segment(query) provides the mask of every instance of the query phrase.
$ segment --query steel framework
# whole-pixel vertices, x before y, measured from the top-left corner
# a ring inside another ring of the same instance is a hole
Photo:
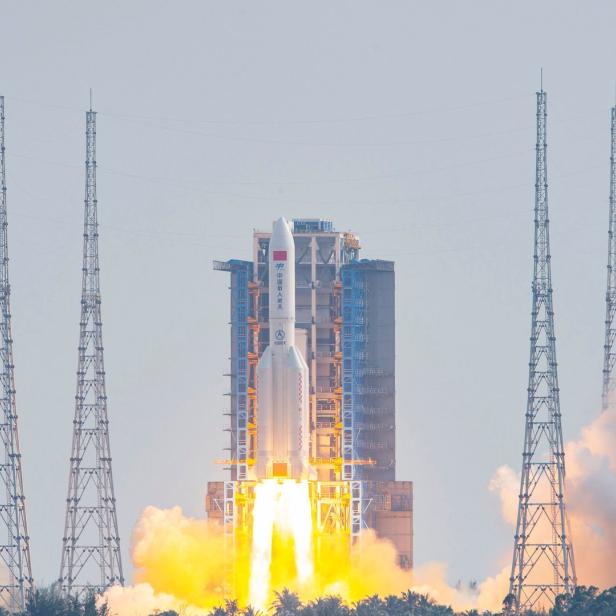
[[[605,335],[602,402],[603,411],[609,406],[609,397],[616,387],[616,381],[614,373],[614,366],[616,362],[616,350],[615,346],[616,334],[616,323],[615,319],[616,313],[616,107],[612,107],[611,112],[611,141],[610,174],[609,217],[607,280],[606,301]]]
[[[5,455],[0,464],[0,476],[3,489],[0,490],[0,514],[2,523],[6,530],[4,540],[0,546],[0,561],[7,570],[0,578],[0,605],[11,611],[24,609],[26,599],[32,588],[32,579],[29,540],[27,528],[24,493],[22,480],[21,457],[18,434],[18,420],[16,408],[11,326],[9,273],[8,266],[6,185],[5,150],[5,130],[4,97],[0,95],[0,404],[2,408],[0,416],[0,432]]]
[[[342,352],[347,361],[343,362],[342,377],[343,394],[342,409],[342,456],[343,460],[342,475],[343,480],[351,481],[356,479],[356,468],[353,462],[359,458],[357,452],[358,428],[355,415],[361,402],[361,390],[363,382],[363,369],[365,365],[366,322],[365,317],[365,284],[362,273],[354,269],[344,269],[342,275],[343,293],[342,318],[343,322],[342,333]]]
[[[359,431],[355,416],[360,406],[365,360],[366,327],[365,310],[365,282],[361,271],[353,269],[344,269],[342,274],[343,296],[343,310],[342,343],[343,359],[342,383],[343,387],[342,410],[342,479],[350,482],[350,527],[352,542],[358,541],[366,525],[364,518],[365,508],[363,482],[356,475],[356,466],[354,462],[359,458],[356,447],[359,435]]]
[[[103,352],[99,271],[96,181],[96,113],[90,109],[86,114],[86,170],[82,289],[75,414],[66,513],[59,582],[64,592],[76,596],[91,592],[100,592],[111,585],[124,584],[112,473],[112,461],[110,452]]]
[[[547,146],[546,141],[547,95],[542,89],[537,95],[537,128],[534,227],[534,265],[528,396],[519,504],[510,581],[510,593],[513,597],[516,615],[529,609],[552,605],[557,595],[571,592],[576,583],[572,546],[568,535],[564,492],[565,468],[556,357],[550,259],[547,170],[546,165]]]

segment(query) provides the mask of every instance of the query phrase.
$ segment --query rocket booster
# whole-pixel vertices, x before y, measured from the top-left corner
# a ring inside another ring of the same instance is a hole
[[[311,471],[309,463],[309,421],[308,368],[304,358],[295,346],[295,243],[288,223],[283,217],[274,222],[269,248],[269,345],[261,356],[257,368],[257,428],[256,479],[285,478],[300,480],[309,478]]]

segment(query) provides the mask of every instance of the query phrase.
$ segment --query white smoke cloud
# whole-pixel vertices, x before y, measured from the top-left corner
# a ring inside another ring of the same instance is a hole
[[[616,406],[601,414],[582,430],[579,438],[565,444],[566,484],[566,502],[571,531],[578,583],[606,588],[616,585]],[[502,516],[507,523],[514,527],[516,521],[520,475],[508,466],[501,466],[495,473],[488,488],[499,495]]]

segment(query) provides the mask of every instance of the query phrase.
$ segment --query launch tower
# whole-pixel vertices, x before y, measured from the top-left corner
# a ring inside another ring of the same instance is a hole
[[[372,528],[396,545],[401,565],[410,569],[412,563],[412,482],[395,480],[395,359],[394,262],[359,259],[360,243],[356,234],[334,230],[332,222],[315,219],[295,219],[292,224],[295,253],[295,343],[305,359],[309,374],[310,463],[316,472],[313,497],[317,529],[344,528],[355,541],[363,528]],[[231,350],[228,467],[229,481],[209,483],[206,507],[210,518],[219,519],[230,533],[245,524],[250,515],[251,485],[250,480],[257,454],[256,444],[259,415],[256,378],[258,362],[270,342],[269,323],[269,268],[271,232],[255,231],[253,235],[253,261],[234,260],[213,263],[215,269],[229,272],[231,277]]]

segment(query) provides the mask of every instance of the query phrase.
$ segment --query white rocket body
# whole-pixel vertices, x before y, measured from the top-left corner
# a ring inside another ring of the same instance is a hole
[[[286,478],[298,480],[308,479],[312,474],[309,459],[309,423],[308,368],[304,358],[295,345],[295,249],[294,240],[288,224],[284,218],[280,218],[274,224],[269,247],[269,345],[261,356],[257,368],[257,445],[255,479]]]

